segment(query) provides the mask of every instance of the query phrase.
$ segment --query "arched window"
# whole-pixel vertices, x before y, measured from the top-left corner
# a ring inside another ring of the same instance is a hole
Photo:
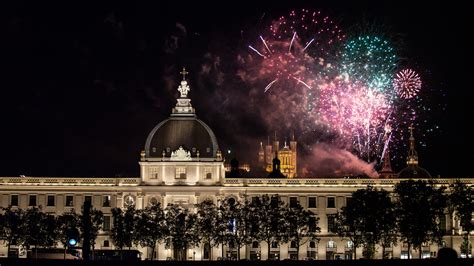
[[[316,248],[316,242],[315,241],[311,241],[309,244],[309,247],[312,248]]]
[[[109,247],[110,245],[110,244],[108,240],[104,240],[103,245],[103,247]]]

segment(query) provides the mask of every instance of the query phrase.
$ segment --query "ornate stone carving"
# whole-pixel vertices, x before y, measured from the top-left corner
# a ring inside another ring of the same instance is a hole
[[[190,152],[185,150],[181,145],[177,150],[173,151],[171,154],[170,160],[173,161],[191,161],[192,159],[191,154]]]

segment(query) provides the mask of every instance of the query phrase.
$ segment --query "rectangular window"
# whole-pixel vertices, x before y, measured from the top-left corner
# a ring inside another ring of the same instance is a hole
[[[333,208],[337,207],[335,205],[335,197],[327,197],[327,208]]]
[[[177,167],[176,170],[176,174],[175,178],[178,179],[186,179],[186,168],[184,167]]]
[[[55,206],[55,196],[53,195],[48,195],[47,198],[47,206]]]
[[[103,207],[108,207],[112,206],[110,204],[111,197],[110,195],[107,195],[103,196]]]
[[[346,197],[346,206],[350,205],[349,204],[352,199],[352,197]]]
[[[112,217],[108,216],[104,216],[103,219],[104,217],[103,224],[103,231],[110,231],[110,223],[111,219],[110,218]]]
[[[289,207],[292,208],[296,208],[298,204],[298,198],[296,197],[290,197],[289,200]]]
[[[336,231],[336,215],[334,214],[328,214],[327,217],[328,232],[333,233],[337,232]]]
[[[205,178],[208,179],[212,179],[212,173],[211,168],[204,168]]]
[[[442,233],[445,234],[446,230],[446,217],[443,213],[439,218],[439,226]]]
[[[36,206],[36,202],[37,198],[36,195],[30,195],[29,198],[29,206]]]
[[[73,199],[73,196],[66,196],[66,206],[69,207],[73,207],[74,202],[73,201],[74,197]]]
[[[85,196],[85,198],[84,202],[88,202],[92,204],[92,196]]]
[[[11,195],[11,199],[10,204],[12,206],[18,206],[19,202],[18,204],[19,199],[18,201],[19,197],[18,199],[19,196],[17,195]]]
[[[308,200],[308,208],[317,208],[316,203],[316,197],[309,197]]]

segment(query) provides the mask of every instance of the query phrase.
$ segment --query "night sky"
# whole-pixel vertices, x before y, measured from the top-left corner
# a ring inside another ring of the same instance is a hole
[[[430,171],[433,176],[452,177],[470,177],[474,143],[470,129],[473,114],[472,61],[472,41],[468,41],[474,31],[468,20],[472,15],[461,1],[428,1],[418,4],[413,1],[393,1],[382,5],[375,1],[300,1],[264,1],[220,1],[216,2],[194,1],[190,3],[173,1],[131,6],[112,4],[87,4],[79,1],[75,4],[42,3],[28,4],[20,2],[1,7],[1,60],[3,76],[0,80],[1,161],[0,176],[17,176],[21,174],[36,176],[139,176],[138,159],[148,134],[157,123],[169,116],[177,94],[176,89],[181,67],[185,65],[190,73],[191,97],[199,117],[213,129],[222,148],[234,150],[241,161],[250,156],[256,157],[255,151],[259,139],[264,140],[269,131],[251,116],[234,108],[218,110],[207,108],[218,97],[222,97],[227,83],[233,78],[229,75],[217,86],[211,78],[198,78],[197,70],[216,54],[229,55],[248,46],[248,36],[254,34],[264,21],[284,15],[294,8],[308,8],[321,10],[333,17],[345,28],[364,21],[383,29],[400,40],[404,55],[426,72],[425,78],[429,87],[442,92],[432,96],[434,112],[428,118],[440,127],[439,131],[430,135],[418,149],[420,165]],[[227,70],[233,63],[223,56],[220,67]],[[438,110],[439,106],[446,106],[446,111]],[[223,100],[232,101],[232,97]]]

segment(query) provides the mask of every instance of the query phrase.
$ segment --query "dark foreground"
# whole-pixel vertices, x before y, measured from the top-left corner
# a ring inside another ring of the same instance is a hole
[[[170,261],[91,261],[69,260],[56,260],[34,259],[12,259],[0,258],[0,266],[42,266],[44,265],[53,266],[67,265],[76,266],[132,266],[136,265],[143,266],[150,266],[154,265],[161,266],[244,266],[253,266],[257,265],[268,266],[317,266],[336,265],[347,266],[351,265],[360,266],[389,266],[393,265],[424,266],[440,265],[453,266],[474,266],[474,259],[465,259],[443,260],[438,259],[410,260],[376,260],[320,261],[190,261],[186,262]]]

